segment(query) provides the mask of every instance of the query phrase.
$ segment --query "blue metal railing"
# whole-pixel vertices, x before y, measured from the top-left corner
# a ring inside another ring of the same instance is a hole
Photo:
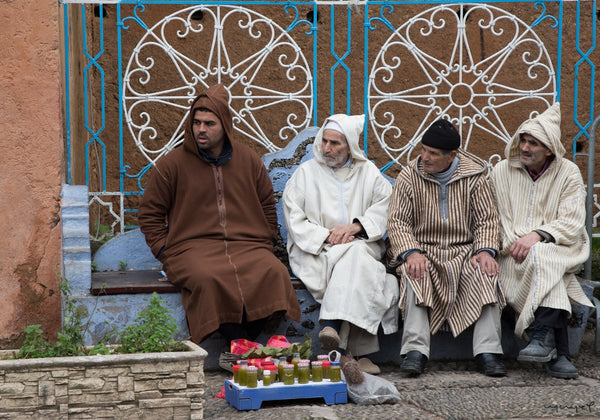
[[[503,6],[523,5],[522,15],[514,18],[517,23],[523,22],[532,32],[539,30],[545,33],[548,43],[552,45],[550,76],[553,88],[544,93],[544,98],[561,99],[563,57],[566,53],[562,42],[566,7],[576,8],[576,48],[568,54],[578,54],[580,58],[574,64],[573,122],[577,130],[573,140],[573,158],[588,155],[574,152],[576,141],[590,138],[588,131],[594,118],[595,96],[595,65],[592,57],[596,50],[596,15],[587,11],[596,9],[596,1],[571,4],[556,0],[546,1],[507,0],[462,2],[458,1],[359,1],[351,7],[341,1],[239,1],[129,0],[98,2],[95,6],[81,0],[62,0],[65,34],[65,72],[67,168],[68,183],[73,179],[71,153],[72,147],[83,147],[85,155],[85,179],[91,194],[133,196],[143,194],[142,179],[152,165],[153,154],[143,166],[132,167],[125,144],[136,134],[141,142],[143,135],[130,127],[128,77],[128,62],[137,51],[131,47],[131,34],[149,34],[154,27],[147,22],[149,9],[168,7],[164,15],[177,13],[176,9],[201,8],[207,11],[217,9],[233,13],[237,10],[259,10],[271,19],[281,19],[283,29],[279,36],[289,39],[306,59],[308,90],[295,98],[305,109],[306,115],[301,115],[298,130],[307,125],[318,125],[326,114],[340,112],[363,112],[367,115],[362,146],[369,156],[380,152],[373,148],[381,147],[390,158],[379,166],[384,172],[400,164],[400,148],[392,145],[394,138],[389,134],[395,127],[382,125],[380,133],[374,124],[377,119],[369,100],[379,95],[385,100],[387,95],[400,103],[410,102],[413,97],[402,97],[388,92],[376,93],[371,84],[378,76],[372,72],[376,66],[373,60],[377,46],[372,40],[392,37],[404,25],[409,25],[414,13],[437,7],[454,7],[462,13],[480,6],[493,11],[501,11]],[[70,88],[78,75],[69,73],[73,60],[82,59],[82,89],[84,121],[80,122],[85,128],[86,139],[73,142]],[[362,40],[361,65],[350,65],[353,38]],[[105,40],[108,35],[115,39],[116,66],[108,65]],[[81,28],[71,28],[69,10],[81,10]],[[118,103],[105,91],[108,78],[117,82]],[[82,37],[83,52],[69,51],[70,37]],[[102,16],[107,10],[114,13],[116,25],[105,26]],[[107,128],[117,126],[118,145],[108,141]],[[118,178],[118,191],[107,191],[107,179]],[[319,13],[329,12],[329,28],[319,22]],[[107,120],[107,107],[119,110],[115,120]],[[118,175],[108,169],[108,163],[116,162],[118,155]],[[92,7],[97,7],[98,20],[88,18]],[[584,67],[592,80],[580,80]],[[415,147],[417,135],[406,143],[408,148]],[[361,15],[362,27],[351,27],[358,20],[357,15]],[[135,212],[135,208],[125,206],[124,213]],[[351,92],[362,92],[362,97],[353,97]],[[582,103],[588,110],[584,115],[580,111]],[[92,168],[98,172],[93,180],[90,173]],[[582,39],[589,40],[590,45],[582,45]],[[300,16],[308,10],[313,16]],[[329,48],[319,44],[328,40]],[[504,139],[507,133],[499,133],[499,138]],[[96,50],[87,40],[96,42]],[[260,134],[262,130],[258,127],[253,132]],[[123,230],[124,219],[119,222]]]

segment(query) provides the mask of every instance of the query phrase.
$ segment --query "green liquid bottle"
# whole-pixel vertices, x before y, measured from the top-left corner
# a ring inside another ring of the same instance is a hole
[[[257,387],[258,379],[258,368],[255,366],[248,366],[247,369],[247,385],[245,385],[249,388],[255,388]]]
[[[309,364],[305,362],[300,362],[298,365],[298,383],[301,384],[308,384],[310,379],[310,375]]]
[[[298,378],[298,364],[300,361],[300,354],[298,353],[293,353],[293,355],[291,361],[294,367],[294,377],[297,378]]]
[[[269,386],[271,383],[271,370],[266,369],[268,370],[263,370],[263,377],[262,382],[263,386]]]
[[[311,361],[312,373],[312,381],[315,382],[322,382],[323,380],[323,373],[322,362],[318,361],[313,361],[312,363]]]
[[[241,360],[238,362],[240,366],[238,374],[238,378],[239,380],[238,382],[240,386],[246,386],[247,384],[247,370],[248,366],[247,364],[247,360]]]
[[[329,371],[330,381],[333,382],[340,382],[341,380],[341,370],[340,363],[338,362],[330,362],[330,367]]]

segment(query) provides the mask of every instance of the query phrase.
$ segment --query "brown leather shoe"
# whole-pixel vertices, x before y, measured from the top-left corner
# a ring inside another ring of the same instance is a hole
[[[339,346],[340,342],[340,338],[336,330],[331,327],[327,326],[320,331],[318,336],[321,346],[322,350],[327,351],[336,350]]]
[[[377,375],[381,373],[381,372],[380,368],[369,359],[367,358],[360,358],[358,361],[358,365],[361,371],[372,375]]]

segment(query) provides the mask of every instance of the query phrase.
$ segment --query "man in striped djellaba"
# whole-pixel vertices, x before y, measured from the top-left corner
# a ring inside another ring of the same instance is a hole
[[[543,113],[522,123],[505,148],[505,159],[496,165],[491,174],[491,181],[498,206],[501,225],[501,246],[499,255],[500,281],[508,303],[516,313],[515,335],[529,340],[529,344],[519,353],[518,361],[545,362],[546,369],[552,376],[562,378],[577,378],[578,372],[569,359],[567,324],[571,311],[571,303],[592,306],[578,282],[574,274],[589,257],[589,240],[585,230],[585,190],[580,171],[574,163],[564,157],[565,149],[562,144],[560,126],[561,116],[559,103],[555,103]]]
[[[503,352],[501,344],[500,312],[505,303],[498,281],[498,265],[495,259],[499,245],[499,221],[492,193],[486,177],[486,164],[480,158],[460,149],[460,135],[449,121],[441,119],[432,124],[422,136],[420,156],[408,164],[399,174],[394,185],[388,213],[388,228],[390,243],[388,258],[400,281],[400,305],[404,320],[401,351],[401,370],[415,376],[422,373],[429,356],[431,335],[441,330],[450,331],[456,337],[473,325],[473,350],[479,371],[489,376],[505,376],[506,369],[501,359]]]

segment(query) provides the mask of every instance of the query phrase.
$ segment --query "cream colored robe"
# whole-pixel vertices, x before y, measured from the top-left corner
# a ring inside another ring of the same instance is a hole
[[[521,336],[533,320],[535,310],[540,306],[561,309],[571,312],[571,301],[583,305],[592,306],[578,282],[574,274],[589,257],[589,241],[585,228],[585,189],[579,168],[572,162],[564,158],[565,150],[560,141],[560,105],[556,103],[542,114],[523,123],[507,145],[505,151],[506,159],[496,165],[491,174],[491,181],[499,210],[501,225],[501,249],[498,259],[500,267],[500,279],[507,301],[519,313],[514,334]],[[556,157],[543,174],[534,182],[519,160],[519,142],[521,133],[530,134],[547,146]],[[542,230],[552,235],[556,242],[548,243],[540,242],[533,246],[527,258],[521,263],[516,263],[509,253],[509,248],[515,240],[534,230]]]
[[[367,354],[379,350],[376,333],[380,324],[386,334],[395,333],[398,327],[398,285],[395,276],[386,272],[385,266],[380,261],[385,251],[383,237],[386,230],[386,220],[391,188],[390,182],[383,177],[375,165],[366,159],[359,145],[359,137],[363,127],[364,116],[335,115],[330,118],[342,126],[351,149],[353,162],[349,169],[340,169],[348,174],[341,181],[333,170],[324,163],[321,151],[323,127],[316,136],[313,148],[314,158],[302,164],[294,173],[286,185],[283,195],[283,207],[288,233],[287,246],[291,268],[296,276],[301,279],[317,302],[321,304],[320,319],[339,319],[344,321],[340,334],[343,344],[353,355]],[[368,238],[358,238],[348,244],[331,246],[325,242],[329,234],[329,229],[341,224],[347,224],[359,220]]]

